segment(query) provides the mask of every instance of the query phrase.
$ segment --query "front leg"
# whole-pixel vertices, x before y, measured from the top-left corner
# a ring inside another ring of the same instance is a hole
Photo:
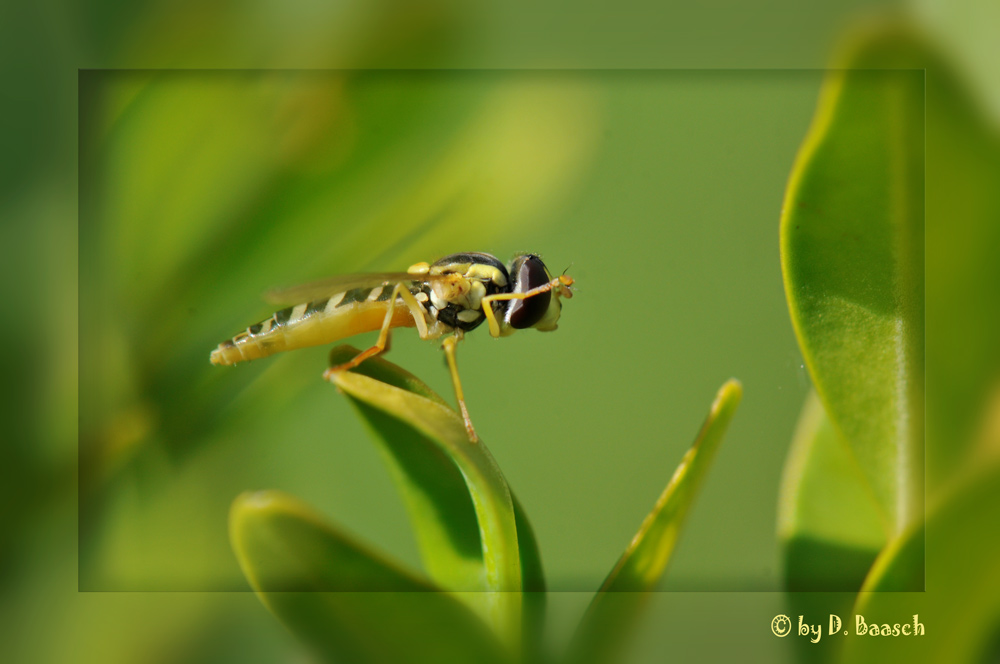
[[[481,306],[487,321],[491,336],[497,338],[502,335],[500,326],[492,307],[493,301],[521,300],[529,298],[542,293],[555,290],[555,295],[568,298],[572,297],[572,291],[570,287],[574,284],[573,278],[563,275],[540,286],[521,293],[500,293],[484,296],[481,301]]]

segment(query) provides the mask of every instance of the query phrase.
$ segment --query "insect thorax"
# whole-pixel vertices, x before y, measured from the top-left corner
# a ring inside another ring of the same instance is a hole
[[[505,292],[509,289],[510,279],[505,266],[493,256],[483,253],[462,253],[446,256],[429,266],[429,274],[454,275],[452,280],[438,280],[422,283],[416,297],[426,309],[429,318],[453,328],[469,331],[479,326],[485,319],[482,309],[482,298],[489,295]]]

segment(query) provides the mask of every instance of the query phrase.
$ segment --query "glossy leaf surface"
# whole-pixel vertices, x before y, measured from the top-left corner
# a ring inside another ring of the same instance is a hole
[[[887,531],[898,532],[922,517],[923,463],[924,304],[923,242],[924,222],[924,76],[920,70],[891,69],[906,59],[907,43],[861,41],[844,57],[827,82],[814,123],[800,153],[788,187],[781,223],[781,251],[786,293],[795,330],[811,377],[834,427],[849,444],[873,494]]]

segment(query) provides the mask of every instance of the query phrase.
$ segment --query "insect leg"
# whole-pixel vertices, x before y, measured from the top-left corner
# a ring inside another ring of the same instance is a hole
[[[456,355],[456,346],[461,337],[456,335],[447,337],[443,340],[442,345],[449,367],[457,400],[470,441],[474,443],[479,440],[471,421],[465,401],[460,379],[457,368]]]
[[[497,301],[525,299],[557,288],[557,295],[569,298],[573,295],[569,287],[573,285],[573,278],[563,275],[545,284],[521,293],[500,293],[484,296],[481,301],[481,305],[488,324],[491,336],[496,337],[501,337],[499,324],[492,309],[492,302]]]
[[[328,380],[334,372],[349,370],[358,366],[366,360],[388,350],[390,342],[391,325],[396,299],[400,292],[409,292],[402,283],[396,285],[389,300],[385,318],[375,345],[357,355],[348,362],[326,369],[323,374],[323,379]],[[422,314],[420,319],[422,323]]]
[[[404,287],[400,284],[396,288],[410,312],[415,322],[419,337],[425,340],[430,338],[423,308],[408,288]]]

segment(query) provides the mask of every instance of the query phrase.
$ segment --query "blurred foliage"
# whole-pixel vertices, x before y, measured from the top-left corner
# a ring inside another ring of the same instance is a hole
[[[181,441],[205,431],[232,391],[209,379],[203,355],[236,320],[241,320],[276,272],[300,282],[332,269],[341,272],[393,268],[447,252],[457,236],[473,247],[489,245],[492,238],[532,219],[579,165],[589,134],[586,92],[535,81],[514,84],[500,77],[467,77],[445,73],[265,74],[166,73],[157,75],[95,72],[82,77],[83,101],[81,236],[83,375],[88,384],[82,415],[83,450],[113,465],[115,455],[130,451],[130,442],[110,432],[116,412],[141,412],[163,425],[181,424],[173,445],[195,445],[198,439]],[[138,385],[153,395],[152,403],[128,403]],[[113,130],[86,132],[111,117]],[[147,412],[154,405],[174,412]]]
[[[787,588],[795,592],[813,591],[844,592],[856,591],[861,585],[876,557],[888,540],[884,523],[880,521],[872,496],[848,448],[834,430],[817,396],[813,393],[807,400],[793,440],[784,476],[778,515],[778,534],[785,548]]]
[[[435,587],[409,575],[339,533],[295,499],[279,492],[259,492],[240,496],[234,504],[231,520],[231,534],[235,551],[251,583],[265,604],[326,661],[372,662],[501,662],[501,649],[484,624],[475,618],[456,597],[438,591]]]
[[[1000,570],[995,553],[1000,543],[997,529],[990,526],[1000,522],[1000,465],[995,458],[992,462],[956,477],[952,488],[940,493],[928,509],[926,525],[913,527],[878,563],[867,580],[854,608],[855,613],[866,616],[868,624],[908,622],[914,614],[926,625],[933,625],[940,636],[925,643],[906,640],[899,644],[886,644],[883,639],[861,638],[845,642],[842,660],[848,662],[878,662],[890,657],[903,657],[914,662],[992,662],[1000,652],[996,638],[1000,624]],[[917,596],[891,591],[914,576],[926,573],[920,563],[925,545],[930,563],[926,568],[927,593]]]
[[[891,22],[870,24],[851,35],[849,54],[832,77],[791,184],[783,224],[783,255],[792,316],[821,399],[807,403],[787,466],[779,528],[786,545],[786,580],[790,590],[863,591],[853,599],[794,592],[789,598],[794,613],[844,612],[889,625],[917,614],[938,633],[929,643],[913,639],[877,644],[870,638],[845,639],[823,650],[799,649],[809,660],[882,661],[889,656],[915,661],[986,661],[995,655],[990,644],[1000,626],[1000,569],[995,558],[970,554],[985,547],[1000,504],[995,492],[996,438],[989,423],[997,420],[989,396],[1000,372],[996,356],[996,262],[977,249],[997,246],[995,218],[1000,209],[1000,140],[995,122],[977,106],[949,63],[918,29]],[[917,77],[911,85],[900,79],[884,84],[881,99],[858,94],[857,83],[876,75],[910,78]],[[923,285],[924,176],[926,180],[926,291]],[[927,491],[926,523],[922,501],[908,486]],[[920,434],[926,397],[927,435]],[[926,360],[924,354],[924,296],[926,300]],[[909,595],[897,591],[921,589],[927,594]],[[880,514],[883,534],[873,525]]]
[[[481,247],[538,219],[585,162],[594,129],[593,98],[582,85],[541,76],[514,80],[501,74],[476,76],[448,72],[258,73],[185,72],[149,73],[89,72],[81,77],[81,382],[81,531],[85,560],[101,558],[106,576],[86,578],[95,567],[85,566],[83,584],[94,588],[120,586],[99,543],[108,497],[120,491],[120,481],[145,465],[180,462],[230,429],[234,420],[219,416],[236,404],[238,412],[280,412],[269,389],[246,395],[246,378],[260,371],[223,374],[207,364],[204,354],[240,321],[276,272],[301,281],[322,275],[323,266],[338,272],[398,268],[460,246]],[[293,386],[280,397],[287,403],[299,394]],[[139,576],[124,584],[142,588]]]

